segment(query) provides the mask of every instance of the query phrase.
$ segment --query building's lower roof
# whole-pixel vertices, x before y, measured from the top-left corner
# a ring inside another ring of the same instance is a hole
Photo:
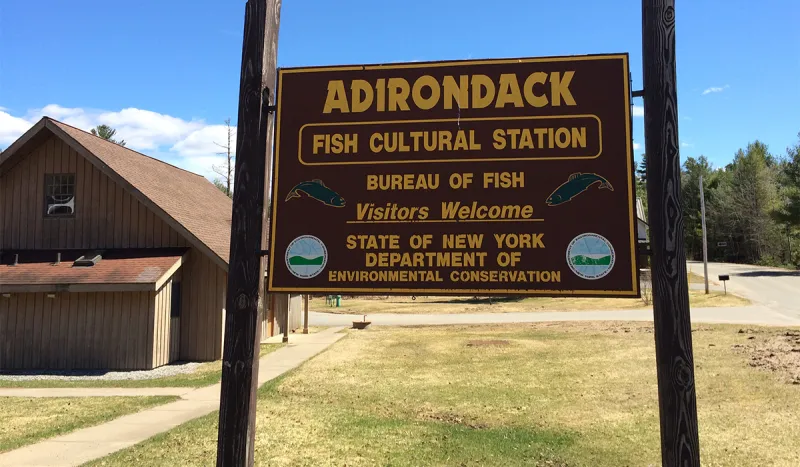
[[[3,251],[0,257],[0,293],[43,292],[149,291],[155,291],[179,268],[187,251],[187,248],[170,248],[166,249],[135,249],[96,251],[74,250],[59,251],[53,250],[35,250]],[[82,257],[89,266],[79,266],[74,263]],[[91,260],[99,255],[100,259],[93,264]],[[60,263],[56,263],[60,252]]]

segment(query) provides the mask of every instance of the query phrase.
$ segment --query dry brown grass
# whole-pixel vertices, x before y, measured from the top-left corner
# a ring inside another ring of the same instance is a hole
[[[658,410],[652,325],[645,323],[621,323],[607,322],[368,329],[352,334],[293,373],[261,389],[257,417],[256,465],[296,466],[447,465],[558,465],[581,466],[658,465],[660,460]],[[704,325],[693,328],[702,465],[729,466],[800,465],[796,442],[800,429],[800,386],[787,383],[782,373],[749,366],[750,356],[738,346],[754,342],[736,326]],[[213,463],[217,420],[214,414],[108,458],[93,465],[206,465]],[[797,330],[755,328],[757,341]],[[476,341],[508,341],[507,345],[469,346]]]
[[[380,313],[417,314],[423,313],[444,314],[473,313],[496,313],[564,311],[626,310],[648,308],[647,304],[640,299],[616,298],[561,298],[539,297],[526,298],[498,297],[493,299],[469,297],[418,296],[413,299],[409,297],[364,297],[342,298],[340,307],[326,306],[324,298],[315,298],[310,301],[310,309],[315,311],[339,314],[355,314],[366,315]],[[713,292],[707,295],[701,290],[690,290],[690,305],[696,307],[711,307],[744,306],[751,304],[748,300],[730,293],[725,295],[721,292]]]

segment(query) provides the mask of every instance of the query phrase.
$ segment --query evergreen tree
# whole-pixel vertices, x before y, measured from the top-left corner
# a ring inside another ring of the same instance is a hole
[[[645,221],[647,222],[648,211],[646,181],[646,155],[644,152],[641,157],[641,161],[636,166],[635,174],[636,192],[636,197],[642,201],[645,213]]]
[[[800,265],[800,252],[798,248],[793,248],[792,244],[795,231],[800,230],[800,142],[795,146],[787,149],[787,157],[782,163],[779,177],[781,205],[773,211],[773,219],[783,227],[786,238],[786,244],[787,248],[786,257],[790,264]],[[800,141],[800,132],[797,137]]]
[[[772,263],[779,259],[782,252],[781,247],[779,227],[772,217],[773,212],[780,206],[777,185],[778,166],[774,157],[769,154],[767,146],[760,142],[749,143],[745,151],[739,149],[732,163],[726,167],[727,175],[726,180],[727,184],[719,203],[715,203],[715,211],[723,210],[728,212],[722,213],[723,225],[717,226],[727,232],[736,243],[736,253],[739,261],[766,264]]]
[[[125,146],[126,142],[123,140],[118,141],[112,138],[116,135],[116,130],[111,127],[107,125],[102,124],[90,130],[92,134],[106,140],[120,145],[121,146]]]

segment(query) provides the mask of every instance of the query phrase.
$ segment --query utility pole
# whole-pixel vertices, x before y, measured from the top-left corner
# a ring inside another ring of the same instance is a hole
[[[247,0],[245,14],[238,115],[235,179],[233,198],[227,295],[217,454],[217,467],[235,467],[254,466],[255,425],[258,364],[261,328],[259,319],[264,309],[264,251],[266,228],[265,192],[271,171],[274,118],[272,106],[277,76],[276,59],[281,0]]]
[[[705,294],[709,294],[709,284],[707,262],[708,264],[707,255],[707,234],[706,229],[705,206],[704,197],[703,178],[701,174],[699,178],[699,183],[701,207],[702,240],[703,244],[704,279],[705,283]]]
[[[645,138],[647,165],[648,214],[651,231],[653,303],[654,307],[654,330],[657,370],[662,460],[663,467],[694,467],[700,465],[693,354],[681,199],[677,96],[675,23],[675,0],[642,0],[643,30],[643,67]]]

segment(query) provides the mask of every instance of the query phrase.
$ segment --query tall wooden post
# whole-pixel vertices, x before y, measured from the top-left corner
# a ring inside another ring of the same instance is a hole
[[[675,23],[675,0],[643,0],[643,70],[645,125],[645,143],[647,158],[647,184],[651,241],[653,256],[652,273],[654,317],[662,456],[662,466],[699,466],[699,446],[693,356],[681,199],[676,70]]]
[[[217,456],[217,466],[252,466],[254,462],[255,419],[260,329],[259,317],[263,310],[264,259],[261,254],[265,241],[265,192],[271,167],[273,140],[273,116],[269,107],[275,94],[277,46],[280,9],[280,0],[247,0],[245,15],[237,130],[237,141],[228,280]]]

